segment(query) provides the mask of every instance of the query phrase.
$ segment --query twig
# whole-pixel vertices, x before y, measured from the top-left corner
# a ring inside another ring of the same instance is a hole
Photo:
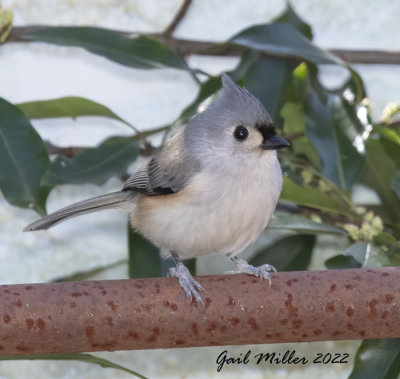
[[[67,156],[65,157],[71,158],[75,156],[82,151],[91,147],[75,146],[61,147],[53,144],[49,141],[44,141],[46,147],[49,154],[53,154]],[[148,157],[152,155],[156,150],[154,146],[150,143],[148,141],[144,141],[144,146],[140,147],[140,155],[144,157]]]
[[[229,44],[200,41],[177,39],[167,35],[164,33],[149,34],[154,38],[165,44],[170,48],[174,50],[182,56],[186,56],[195,54],[200,55],[231,56],[237,56],[241,55],[245,48]],[[400,64],[400,51],[366,50],[328,49],[328,51],[336,55],[348,63],[361,64]],[[9,42],[33,42],[20,37],[24,34],[48,27],[45,25],[32,25],[23,27],[14,27],[11,31],[7,39],[4,43]],[[121,33],[132,34],[126,32],[120,31]],[[294,59],[299,60],[296,58],[284,58],[287,59]],[[265,56],[271,56],[267,54],[262,54]]]
[[[87,149],[89,147],[80,147],[74,146],[66,147],[62,147],[55,145],[49,141],[44,141],[46,147],[49,154],[52,154],[63,155],[69,158],[73,157],[83,150]]]
[[[304,136],[305,136],[305,133],[303,132],[299,132],[295,133],[292,133],[286,134],[282,136],[283,138],[288,140],[291,141],[295,140]]]
[[[188,9],[191,4],[192,0],[184,0],[181,6],[181,7],[168,27],[164,30],[163,35],[166,37],[171,37],[176,28],[187,12]]]

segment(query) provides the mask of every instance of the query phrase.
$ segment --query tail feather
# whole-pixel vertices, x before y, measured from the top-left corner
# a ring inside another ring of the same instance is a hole
[[[24,231],[46,230],[57,224],[70,218],[97,211],[99,210],[117,208],[125,201],[132,197],[132,191],[119,191],[86,200],[70,205],[40,219],[30,224],[24,228]]]

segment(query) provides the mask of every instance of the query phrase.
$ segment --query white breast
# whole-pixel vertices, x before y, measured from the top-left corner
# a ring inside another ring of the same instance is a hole
[[[209,254],[228,254],[237,255],[256,239],[266,226],[276,206],[282,186],[282,173],[275,152],[271,152],[267,159],[258,159],[254,162],[246,162],[246,166],[230,167],[229,172],[213,171],[204,171],[193,177],[186,187],[176,194],[164,196],[142,196],[139,201],[131,219],[133,226],[162,250],[176,251],[183,259]]]

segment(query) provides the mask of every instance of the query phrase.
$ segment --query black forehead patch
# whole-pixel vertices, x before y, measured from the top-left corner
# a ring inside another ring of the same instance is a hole
[[[261,123],[255,125],[255,129],[256,129],[262,134],[264,142],[266,140],[272,136],[276,135],[276,131],[275,127],[273,123]]]

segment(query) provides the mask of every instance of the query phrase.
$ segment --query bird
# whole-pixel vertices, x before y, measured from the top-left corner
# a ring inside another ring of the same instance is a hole
[[[282,189],[283,177],[276,151],[289,145],[287,141],[277,135],[275,126],[268,112],[259,100],[245,88],[238,85],[225,73],[221,74],[222,90],[203,112],[197,114],[154,155],[123,184],[122,190],[99,196],[73,204],[46,216],[28,225],[23,231],[44,230],[70,218],[105,209],[117,209],[128,212],[132,227],[159,248],[162,256],[171,256],[175,264],[169,271],[169,275],[178,279],[180,285],[190,299],[204,304],[200,291],[206,291],[194,278],[181,260],[212,254],[225,255],[235,263],[236,269],[227,273],[244,273],[267,279],[271,285],[271,271],[276,271],[274,267],[266,264],[256,268],[237,256],[255,241],[266,227],[275,209]]]

